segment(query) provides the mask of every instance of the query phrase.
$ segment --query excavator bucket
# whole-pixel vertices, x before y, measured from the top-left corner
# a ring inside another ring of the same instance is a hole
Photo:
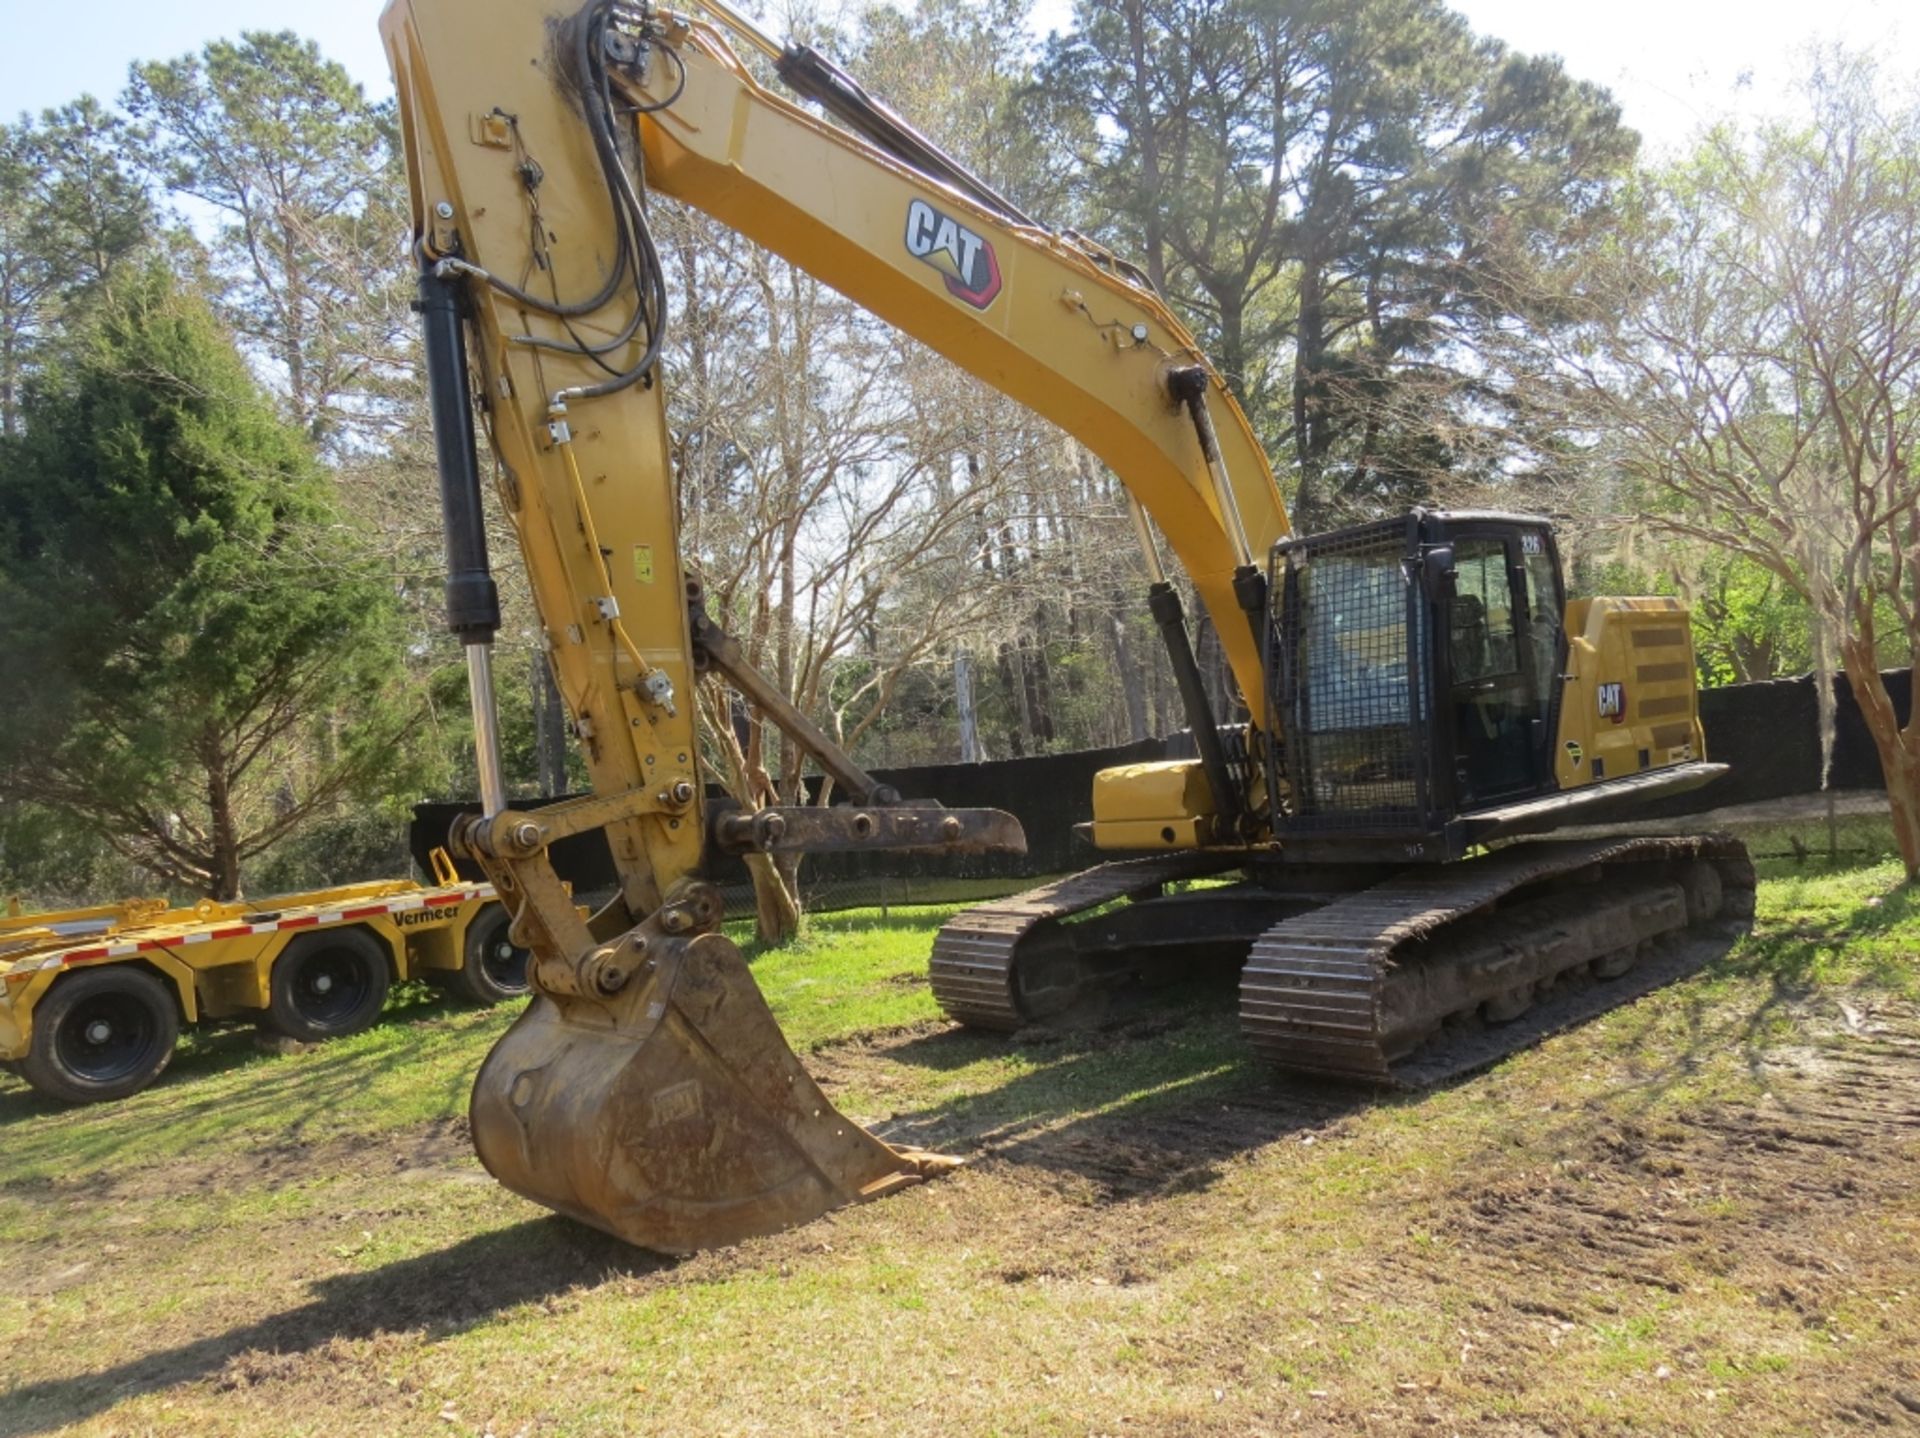
[[[609,1000],[541,993],[494,1048],[477,1076],[471,1104],[473,1139],[484,1165],[502,1183],[527,1197],[642,1247],[673,1254],[720,1246],[805,1223],[836,1207],[886,1195],[954,1165],[955,1160],[889,1146],[835,1110],[789,1048],[737,947],[722,934],[710,932],[683,939],[654,934],[646,948],[653,958]]]

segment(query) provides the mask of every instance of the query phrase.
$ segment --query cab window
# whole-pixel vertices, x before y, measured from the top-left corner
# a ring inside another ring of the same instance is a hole
[[[1540,535],[1529,533],[1523,535],[1522,552],[1528,619],[1525,639],[1530,680],[1534,689],[1539,717],[1547,719],[1559,665],[1559,646],[1563,605],[1552,558]]]
[[[1518,667],[1505,545],[1499,538],[1465,539],[1456,543],[1454,599],[1450,607],[1450,640],[1453,680],[1457,684],[1517,673]]]

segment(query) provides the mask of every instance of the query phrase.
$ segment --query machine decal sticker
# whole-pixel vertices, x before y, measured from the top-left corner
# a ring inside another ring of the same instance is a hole
[[[1567,740],[1564,746],[1570,764],[1576,767],[1581,764],[1583,757],[1583,749],[1580,743],[1574,740]]]
[[[904,242],[909,253],[941,272],[950,294],[977,309],[986,309],[1001,290],[1002,280],[992,243],[923,200],[913,199],[908,206]]]
[[[1624,684],[1617,682],[1599,684],[1597,691],[1598,715],[1603,718],[1609,718],[1616,723],[1623,722],[1625,714]]]
[[[395,924],[404,927],[442,921],[453,917],[457,911],[454,907],[453,908],[423,909],[410,912],[397,912],[392,915]]]
[[[701,1115],[703,1104],[700,1084],[697,1080],[689,1079],[657,1090],[652,1096],[651,1104],[654,1126],[660,1126],[686,1119],[695,1119]]]

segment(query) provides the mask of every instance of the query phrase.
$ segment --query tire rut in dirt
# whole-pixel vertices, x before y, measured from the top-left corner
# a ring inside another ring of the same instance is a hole
[[[1153,1116],[1100,1116],[994,1143],[986,1151],[993,1158],[1043,1174],[1049,1185],[1087,1203],[1110,1204],[1204,1191],[1218,1179],[1224,1166],[1280,1139],[1323,1132],[1347,1110],[1336,1098],[1314,1103],[1259,1105],[1217,1100]]]
[[[1279,1081],[1242,1052],[1232,1014],[1221,1011],[1210,992],[1189,996],[1176,1013],[1145,1014],[1096,1030],[1033,1030],[1023,1047],[1045,1058],[1037,1080],[1058,1085],[1062,1069],[1083,1064],[1098,1068],[1102,1078],[1075,1100],[1093,1111],[1067,1118],[1054,1102],[1037,1107],[990,1092],[965,1101],[870,1119],[869,1128],[890,1143],[926,1146],[968,1155],[975,1163],[1008,1165],[1076,1203],[1107,1204],[1204,1189],[1232,1162],[1278,1140],[1315,1133],[1378,1101],[1377,1094],[1348,1085],[1296,1078]],[[947,1052],[1003,1051],[1005,1042],[958,1029],[925,1029],[894,1043],[884,1039],[814,1052],[808,1066],[830,1090],[869,1086],[912,1051],[915,1064],[944,1068]],[[1169,1049],[1191,1056],[1191,1072],[1167,1071]],[[1162,1091],[1138,1093],[1149,1071],[1157,1073]]]
[[[1846,1307],[1871,1275],[1838,1244],[1911,1195],[1920,1176],[1920,1027],[1912,1032],[1841,1049],[1778,1050],[1760,1060],[1769,1085],[1761,1103],[1718,1103],[1585,1135],[1551,1171],[1461,1187],[1445,1227],[1448,1241],[1469,1253],[1481,1285],[1478,1301],[1494,1321],[1538,1329],[1541,1317],[1568,1328],[1615,1321],[1607,1284],[1681,1295],[1703,1282],[1728,1284],[1752,1294],[1756,1305],[1815,1333],[1843,1342]],[[1863,1362],[1824,1378],[1835,1432],[1855,1425],[1920,1432],[1920,1364]],[[1402,1266],[1421,1270],[1417,1255]]]

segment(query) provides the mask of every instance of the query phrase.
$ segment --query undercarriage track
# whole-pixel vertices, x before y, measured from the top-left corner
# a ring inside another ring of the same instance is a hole
[[[936,938],[930,962],[930,982],[935,997],[949,1017],[969,1026],[1012,1032],[1070,1002],[1075,985],[1064,969],[1059,921],[1117,900],[1158,896],[1168,883],[1216,874],[1240,866],[1243,856],[1191,852],[1107,863],[1061,880],[965,910],[946,923]]]
[[[1241,1030],[1259,1054],[1288,1069],[1377,1082],[1406,1081],[1399,1066],[1452,1019],[1483,1016],[1498,1021],[1516,1017],[1559,979],[1585,973],[1602,980],[1622,975],[1660,940],[1751,921],[1756,878],[1743,844],[1723,835],[1520,843],[1456,865],[1408,870],[1314,911],[1277,922],[1255,941],[1240,980]]]
[[[1257,1053],[1282,1068],[1370,1082],[1426,1086],[1483,1064],[1634,994],[1597,985],[1585,1006],[1546,998],[1562,981],[1613,980],[1672,940],[1743,930],[1752,918],[1755,880],[1744,846],[1730,837],[1709,835],[1520,843],[1459,864],[1403,869],[1369,886],[1308,899],[1297,887],[1272,889],[1264,914],[1248,883],[1194,894],[1177,922],[1194,924],[1194,943],[1218,943],[1224,919],[1254,937],[1239,975],[1241,1030]],[[1010,1031],[1058,1013],[1070,1015],[1086,989],[1068,920],[1119,900],[1153,901],[1168,884],[1243,867],[1246,855],[1202,852],[1117,862],[963,912],[944,926],[934,946],[930,976],[934,994],[950,1017],[971,1026]],[[1530,1024],[1517,1024],[1508,1043],[1449,1046],[1449,1032],[1462,1020],[1504,1023],[1527,1011],[1542,1001]],[[1162,937],[1159,963],[1179,962]]]

